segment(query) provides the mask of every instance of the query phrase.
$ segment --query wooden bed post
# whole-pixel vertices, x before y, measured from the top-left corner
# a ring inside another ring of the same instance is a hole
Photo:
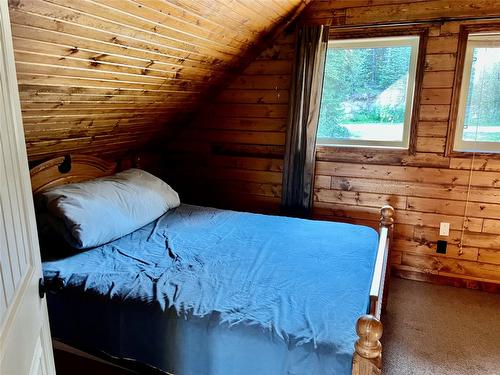
[[[381,338],[383,329],[380,321],[372,315],[365,315],[358,319],[356,327],[356,331],[359,337],[355,345],[355,351],[353,357],[353,364],[352,375],[381,375],[381,358],[382,346],[379,340]]]

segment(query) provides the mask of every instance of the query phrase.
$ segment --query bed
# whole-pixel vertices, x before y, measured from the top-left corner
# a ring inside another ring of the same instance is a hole
[[[394,210],[389,206],[382,207],[380,233],[370,228],[356,225],[255,214],[182,204],[140,229],[107,244],[84,251],[46,259],[43,264],[52,334],[57,339],[70,345],[119,358],[128,358],[171,374],[348,374],[380,374],[382,325],[379,320],[384,301],[387,262]],[[33,192],[37,193],[58,185],[89,180],[115,173],[115,164],[96,158],[79,154],[47,161],[31,170]]]

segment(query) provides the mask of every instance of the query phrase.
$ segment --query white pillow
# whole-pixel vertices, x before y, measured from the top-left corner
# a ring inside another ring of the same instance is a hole
[[[180,203],[178,194],[167,184],[158,178],[140,169],[130,169],[111,176],[83,182],[59,186],[40,193],[41,202],[52,216],[56,218],[52,223],[57,231],[74,247],[82,249],[98,246],[114,240],[134,231],[158,218],[170,209],[177,207]]]

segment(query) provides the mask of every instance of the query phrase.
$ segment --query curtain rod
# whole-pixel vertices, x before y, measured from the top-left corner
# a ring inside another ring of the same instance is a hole
[[[427,24],[443,24],[447,22],[468,21],[488,21],[495,20],[500,21],[500,16],[482,16],[480,17],[468,17],[464,18],[456,17],[444,17],[436,19],[430,20],[424,20],[410,21],[404,22],[398,21],[382,23],[369,24],[355,25],[330,25],[330,30],[343,29],[355,29],[371,27],[370,28],[386,27],[403,26],[407,26]]]

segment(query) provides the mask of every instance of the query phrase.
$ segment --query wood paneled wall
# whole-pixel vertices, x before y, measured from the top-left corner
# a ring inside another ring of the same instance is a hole
[[[305,6],[308,0],[236,1],[214,0],[10,0],[9,4],[22,109],[28,153],[31,161],[69,152],[96,153],[135,149],[168,135],[171,128],[166,126],[179,124],[186,113],[194,112],[210,90],[218,87],[255,57],[266,37],[276,31]]]
[[[171,173],[171,180],[181,192],[182,198],[189,201],[222,207],[269,212],[278,212],[280,203],[286,122],[288,108],[289,86],[293,62],[295,39],[294,30],[287,30],[276,41],[273,46],[264,51],[257,59],[212,102],[207,105],[186,130],[180,133],[178,139],[167,147],[172,168]]]
[[[302,22],[330,24],[334,27],[361,26],[412,21],[437,21],[430,25],[422,89],[417,94],[421,99],[416,137],[416,151],[414,155],[388,151],[349,152],[345,149],[318,149],[315,185],[314,214],[316,218],[339,220],[377,226],[379,206],[390,202],[396,209],[396,228],[392,259],[393,270],[402,276],[416,279],[440,281],[468,287],[499,289],[491,285],[500,284],[500,159],[479,157],[475,161],[462,249],[458,247],[461,237],[471,157],[453,158],[444,156],[455,70],[460,24],[476,22],[465,18],[500,16],[499,2],[468,0],[445,1],[441,0],[332,0],[312,2]],[[289,83],[292,68],[294,33],[281,36],[273,48],[265,51],[231,86],[216,98],[170,148],[171,176],[186,199],[197,202],[232,208],[278,213],[281,193],[282,165]],[[449,242],[447,255],[436,254],[436,242],[440,238]],[[451,222],[450,237],[439,237],[439,222]],[[465,20],[446,20],[441,17],[457,17]]]

